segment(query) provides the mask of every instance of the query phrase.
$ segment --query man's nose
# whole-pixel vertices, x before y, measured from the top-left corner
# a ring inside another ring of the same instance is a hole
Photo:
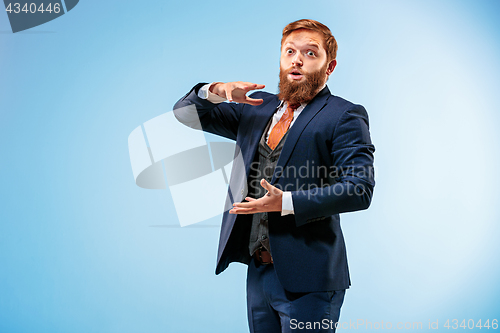
[[[295,66],[302,66],[303,62],[302,64],[302,57],[300,52],[296,52],[298,53],[293,57],[292,61],[292,65]]]

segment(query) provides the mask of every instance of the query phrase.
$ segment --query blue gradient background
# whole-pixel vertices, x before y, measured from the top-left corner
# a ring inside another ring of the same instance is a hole
[[[277,91],[281,29],[289,22],[303,17],[316,19],[330,26],[339,43],[338,66],[328,83],[332,93],[365,106],[370,114],[372,138],[376,146],[377,185],[372,205],[368,211],[346,214],[342,217],[353,284],[347,293],[340,321],[363,319],[375,322],[422,322],[425,329],[430,321],[439,320],[440,332],[446,319],[500,319],[499,216],[499,156],[500,26],[498,1],[268,1],[240,2],[104,1],[86,0],[58,19],[24,32],[12,35],[5,11],[0,14],[0,332],[247,332],[245,297],[245,265],[234,264],[220,276],[214,276],[219,227],[174,228],[157,225],[179,225],[168,190],[144,190],[134,184],[126,140],[131,131],[145,121],[170,110],[175,101],[199,81],[243,80],[266,84],[268,91]],[[193,195],[193,209],[204,194]],[[206,222],[218,225],[219,217]]]

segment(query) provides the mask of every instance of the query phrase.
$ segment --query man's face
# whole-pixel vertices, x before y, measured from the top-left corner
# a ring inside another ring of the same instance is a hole
[[[281,50],[280,65],[280,82],[279,86],[280,94],[280,98],[292,103],[300,103],[310,101],[317,93],[321,87],[325,84],[328,77],[333,71],[336,64],[335,59],[327,63],[327,54],[323,44],[323,36],[319,33],[314,31],[303,29],[292,32],[283,43]]]

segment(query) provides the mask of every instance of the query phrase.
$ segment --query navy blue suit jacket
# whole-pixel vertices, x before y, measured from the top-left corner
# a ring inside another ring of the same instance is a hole
[[[364,108],[331,94],[326,86],[305,107],[290,129],[276,167],[271,184],[292,193],[294,214],[282,216],[280,212],[269,213],[269,239],[276,272],[280,282],[285,289],[292,292],[305,292],[347,289],[350,283],[345,245],[340,225],[339,213],[361,210],[369,207],[374,187],[373,160],[374,147],[370,139],[368,116]],[[265,100],[260,106],[232,103],[214,104],[198,97],[198,91],[205,83],[200,83],[176,103],[173,110],[189,105],[195,105],[203,130],[234,140],[241,151],[248,176],[262,134],[280,102],[276,95],[264,92],[254,92],[250,97]],[[219,245],[216,275],[226,269],[231,262],[249,263],[250,258],[248,247],[251,219],[251,215],[233,215],[226,211],[223,216]],[[233,182],[234,169],[229,183]]]

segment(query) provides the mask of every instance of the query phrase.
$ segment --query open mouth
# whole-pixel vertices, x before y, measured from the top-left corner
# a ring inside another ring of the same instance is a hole
[[[294,80],[300,80],[303,76],[303,75],[299,70],[293,69],[295,70],[291,70],[289,73],[290,78],[292,78]]]

